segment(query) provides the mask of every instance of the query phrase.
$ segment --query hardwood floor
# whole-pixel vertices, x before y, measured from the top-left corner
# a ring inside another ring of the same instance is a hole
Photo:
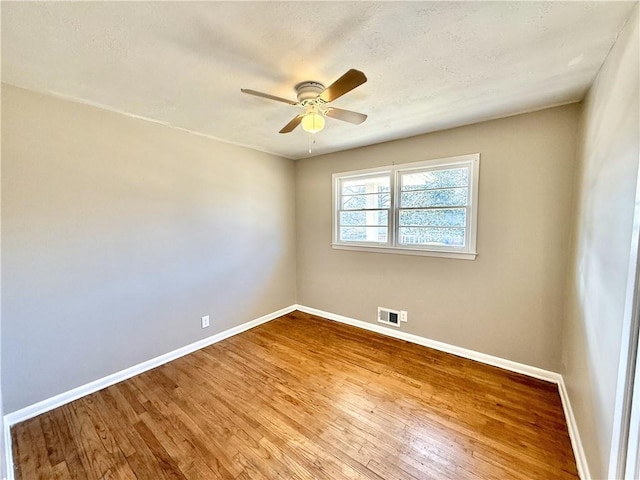
[[[576,467],[556,385],[302,313],[295,312],[15,426],[12,431],[17,480],[48,479],[190,479],[456,479],[577,479]]]

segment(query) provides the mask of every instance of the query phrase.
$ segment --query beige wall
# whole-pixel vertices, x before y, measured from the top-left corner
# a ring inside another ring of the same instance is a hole
[[[376,322],[377,306],[408,310],[409,322],[402,325],[402,330],[432,339],[554,371],[558,371],[565,272],[571,215],[578,105],[571,105],[299,161],[296,165],[297,175],[298,303],[364,321]],[[477,260],[467,260],[334,250],[330,247],[332,222],[331,175],[337,172],[465,154],[481,153]]]
[[[2,322],[2,376],[5,412],[10,412],[295,303],[294,165],[292,161],[98,109],[3,85],[2,94]],[[200,329],[200,316],[210,313],[212,326],[207,330]]]
[[[638,7],[608,57],[585,101],[581,121],[578,152],[580,174],[577,191],[577,219],[574,260],[570,270],[566,324],[563,332],[562,369],[593,479],[606,478],[609,458],[626,289],[639,152],[639,89]]]

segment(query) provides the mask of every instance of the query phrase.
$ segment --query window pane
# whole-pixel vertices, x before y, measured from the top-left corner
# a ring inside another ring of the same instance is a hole
[[[340,229],[340,236],[339,240],[342,242],[363,242],[382,243],[386,243],[388,238],[387,231],[387,227],[360,227],[342,226]]]
[[[363,209],[369,209],[390,208],[390,193],[383,193],[381,194],[370,194],[346,196],[342,196],[342,209],[346,210]]]
[[[401,207],[430,207],[453,206],[466,206],[467,202],[468,188],[457,188],[453,189],[433,190],[422,190],[401,192]]]
[[[461,247],[465,245],[465,228],[446,228],[424,227],[400,227],[399,232],[399,243],[406,245],[420,245],[455,246]]]
[[[364,212],[360,211],[344,212],[346,211],[340,212],[340,225],[345,226],[361,226],[370,225],[368,226],[377,225],[384,226],[388,225],[388,210],[373,210]]]
[[[462,208],[457,209],[445,209],[423,210],[401,210],[399,214],[400,226],[429,226],[466,227],[466,209]]]
[[[406,173],[401,175],[401,187],[402,191],[456,187],[466,187],[469,183],[468,174],[470,170],[466,167],[459,168],[427,171],[411,173]]]
[[[383,176],[359,178],[344,180],[341,183],[341,195],[354,195],[370,193],[390,192],[390,175],[385,175]]]

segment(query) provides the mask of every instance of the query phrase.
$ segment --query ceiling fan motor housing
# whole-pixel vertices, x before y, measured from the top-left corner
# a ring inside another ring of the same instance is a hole
[[[318,82],[310,81],[306,81],[300,83],[295,86],[298,102],[304,106],[309,103],[313,101],[317,100],[318,96],[325,90],[325,86]]]

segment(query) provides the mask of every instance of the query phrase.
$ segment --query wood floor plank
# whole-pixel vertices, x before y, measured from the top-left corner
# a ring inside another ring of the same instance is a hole
[[[84,398],[61,407],[64,413],[71,435],[74,445],[88,478],[103,478],[113,467],[113,461],[104,447],[86,411]]]
[[[40,419],[44,443],[46,445],[49,462],[53,466],[57,465],[65,461],[65,454],[61,440],[59,436],[57,428],[55,428],[54,420],[53,416],[41,416]],[[60,470],[64,470],[61,467]]]
[[[52,467],[50,480],[70,480],[72,477],[68,469],[65,461],[63,461]]]
[[[45,416],[51,419],[51,426],[57,434],[57,438],[59,441],[59,447],[63,452],[68,473],[71,479],[76,480],[81,480],[89,477],[80,458],[80,454],[75,444],[65,416],[63,408],[58,408],[41,417]],[[48,438],[56,438],[52,436]]]
[[[161,469],[165,478],[173,480],[186,480],[186,478],[181,471],[175,462],[167,452],[165,448],[148,427],[145,422],[141,420],[133,426],[155,457],[157,462]]]
[[[39,419],[37,418],[32,421],[24,423],[14,430],[13,435],[14,455],[18,461],[17,466],[18,473],[26,478],[34,480],[47,480],[51,476],[51,466],[46,449],[44,436],[42,432]]]
[[[52,479],[77,480],[206,480],[278,479],[285,480],[409,480],[578,479],[577,470],[556,385],[303,313],[297,311],[12,427],[16,480]]]

